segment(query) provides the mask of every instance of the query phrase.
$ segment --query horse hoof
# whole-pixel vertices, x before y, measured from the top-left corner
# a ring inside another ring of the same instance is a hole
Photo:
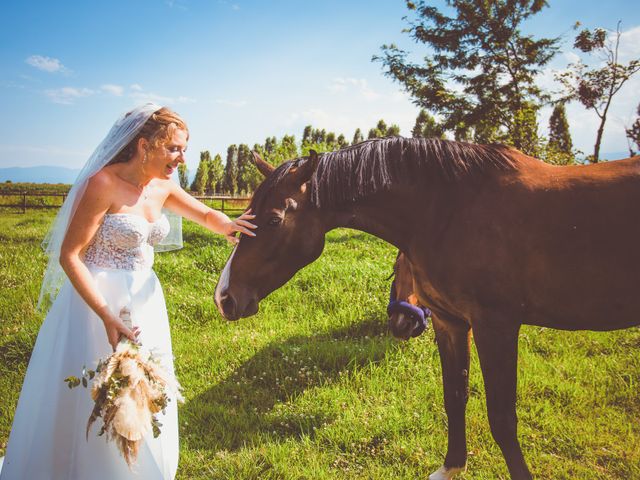
[[[443,466],[440,469],[429,476],[429,480],[449,480],[453,478],[457,474],[463,471],[465,469],[462,467],[457,467],[447,468]]]

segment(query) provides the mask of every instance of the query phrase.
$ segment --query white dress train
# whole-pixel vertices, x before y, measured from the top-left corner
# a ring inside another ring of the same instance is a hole
[[[67,279],[41,326],[31,357],[16,410],[4,460],[0,459],[0,480],[73,480],[174,479],[178,463],[178,429],[176,399],[172,398],[164,414],[159,417],[163,433],[157,438],[147,435],[141,447],[136,465],[130,470],[114,444],[97,435],[101,419],[97,420],[86,438],[86,424],[93,407],[89,390],[81,387],[69,389],[63,379],[70,375],[80,376],[82,366],[95,369],[98,360],[112,353],[101,319],[86,305]],[[146,348],[152,349],[169,371],[174,372],[168,319],[162,289],[153,270],[153,245],[161,240],[170,230],[165,216],[152,223],[142,217],[131,214],[107,214],[85,254],[85,261],[99,290],[114,313],[118,314],[121,308],[128,307],[133,325],[141,328],[139,339]]]

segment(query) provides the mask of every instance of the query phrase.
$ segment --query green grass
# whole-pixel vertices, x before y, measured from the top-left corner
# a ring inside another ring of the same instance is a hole
[[[446,449],[446,418],[443,406],[439,359],[431,330],[405,344],[392,339],[386,329],[387,275],[394,258],[394,248],[366,234],[340,229],[329,234],[324,255],[261,303],[259,315],[233,323],[225,322],[214,309],[213,294],[217,277],[230,251],[224,240],[185,222],[185,249],[156,256],[156,266],[168,303],[177,373],[185,389],[186,403],[179,409],[181,445],[178,479],[422,479],[440,466]],[[520,344],[518,403],[520,440],[535,479],[640,479],[640,328],[608,333],[556,331],[523,326]],[[29,211],[26,215],[8,212],[0,213],[0,456],[4,452],[18,395],[42,315],[34,310],[45,259],[38,246],[51,220],[52,211]],[[482,381],[475,351],[472,358],[468,427],[469,465],[461,479],[508,478],[506,466],[488,428]]]

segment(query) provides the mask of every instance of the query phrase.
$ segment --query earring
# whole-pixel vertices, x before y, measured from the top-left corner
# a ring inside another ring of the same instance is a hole
[[[142,163],[143,165],[146,164],[147,160],[147,153],[145,150],[145,152]]]

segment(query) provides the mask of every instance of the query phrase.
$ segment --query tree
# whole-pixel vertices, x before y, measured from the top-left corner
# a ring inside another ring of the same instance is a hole
[[[364,141],[364,138],[361,132],[360,128],[357,128],[354,134],[352,145],[355,145]]]
[[[212,161],[210,162],[209,167],[208,177],[206,185],[206,190],[208,194],[212,194],[219,193],[223,191],[224,172],[224,165],[223,167],[221,156],[217,153]]]
[[[186,189],[185,190],[189,188],[188,169],[186,163],[182,163],[178,165],[178,171],[179,183],[181,187],[181,188]]]
[[[594,164],[599,161],[600,149],[608,112],[610,106],[614,97],[625,83],[636,73],[640,70],[640,58],[632,60],[627,64],[620,64],[618,55],[621,34],[619,21],[614,37],[615,41],[608,39],[607,31],[601,28],[591,31],[587,29],[582,30],[576,37],[574,47],[585,53],[600,55],[605,62],[604,66],[597,68],[589,68],[581,61],[570,64],[567,70],[556,77],[563,85],[565,94],[562,101],[578,100],[586,109],[592,109],[601,120],[597,132],[593,155],[589,158]]]
[[[387,126],[386,122],[382,119],[378,121],[378,122],[375,128],[371,128],[368,133],[368,139],[379,138],[390,136],[396,136],[400,134],[400,130],[398,125],[394,124]]]
[[[538,132],[537,113],[538,109],[535,105],[528,103],[524,103],[519,110],[514,113],[510,129],[505,143],[512,145],[524,153],[528,155],[536,157],[540,156],[540,142]]]
[[[237,170],[238,150],[237,146],[235,144],[228,146],[224,174],[223,188],[225,192],[234,195],[237,190]]]
[[[237,191],[239,192],[247,193],[251,191],[256,174],[258,173],[253,161],[251,151],[247,144],[241,144],[238,149],[237,162]]]
[[[312,135],[313,129],[311,125],[306,125],[303,131],[302,140],[303,144],[307,143],[312,142]]]
[[[393,124],[387,129],[385,137],[386,136],[399,136],[400,134],[400,128],[397,124]]]
[[[211,159],[209,151],[202,151],[200,154],[200,160],[194,181],[193,181],[190,189],[200,195],[204,194],[206,188],[206,184],[208,176],[209,163]]]
[[[640,103],[637,108],[637,113],[638,117],[635,121],[630,128],[625,130],[627,137],[629,141],[629,147],[630,155],[633,156],[637,154],[640,149]],[[634,147],[634,143],[635,145],[635,150]]]
[[[454,10],[455,16],[449,17],[425,0],[416,2],[407,1],[407,7],[416,13],[416,18],[409,22],[408,32],[414,40],[430,49],[423,64],[412,63],[408,58],[409,53],[392,44],[382,46],[383,55],[372,58],[382,63],[386,75],[398,81],[410,95],[415,104],[436,114],[441,118],[443,131],[454,131],[456,138],[484,139],[492,141],[509,136],[509,132],[515,127],[514,118],[526,102],[535,102],[545,98],[545,94],[534,84],[534,78],[540,67],[546,65],[558,50],[558,38],[536,38],[521,34],[520,28],[522,23],[547,5],[546,0],[446,0],[447,5]]]
[[[555,105],[551,116],[549,120],[549,147],[554,150],[560,153],[571,154],[573,147],[572,140],[570,134],[568,122],[566,116],[565,104],[561,102]]]
[[[412,137],[437,138],[444,138],[444,133],[441,126],[437,122],[433,116],[425,109],[421,109],[416,119],[415,125],[412,130]]]

